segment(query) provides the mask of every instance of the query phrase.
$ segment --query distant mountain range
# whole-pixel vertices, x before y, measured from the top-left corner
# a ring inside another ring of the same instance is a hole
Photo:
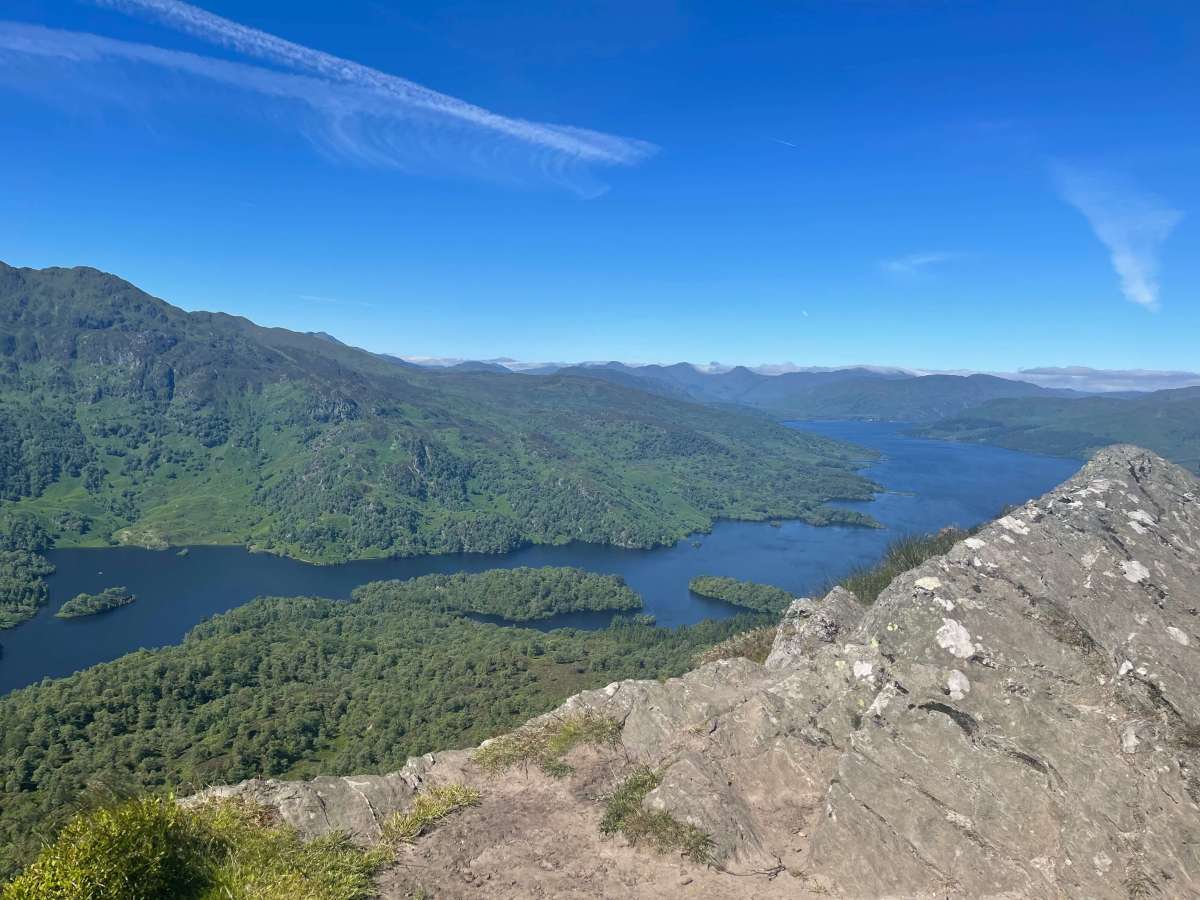
[[[593,377],[651,390],[661,394],[710,404],[746,406],[782,419],[882,419],[911,422],[933,422],[993,399],[1035,396],[1081,396],[1074,392],[1048,389],[1031,384],[987,375],[938,375],[918,376],[898,371],[860,367],[822,371],[791,372],[777,375],[763,375],[741,366],[722,372],[703,372],[688,364],[633,367],[612,363],[602,366],[571,367],[559,372]]]
[[[1050,389],[1064,389],[1084,394],[1127,395],[1200,385],[1200,372],[1178,370],[1100,369],[1082,366],[1038,367],[1021,369],[1015,372],[976,370],[927,370],[878,365],[800,366],[790,362],[738,367],[713,362],[706,364],[683,363],[674,365],[638,364],[606,361],[533,363],[502,357],[478,361],[455,358],[403,357],[410,364],[433,368],[450,368],[483,364],[525,374],[550,374],[569,368],[621,367],[632,370],[674,368],[680,365],[688,366],[704,375],[724,374],[736,368],[745,368],[757,375],[865,373],[898,377],[991,375],[1008,381],[1019,381]]]
[[[1042,387],[1027,382],[984,374],[920,374],[900,369],[870,366],[804,369],[768,375],[743,366],[726,369],[703,368],[687,363],[637,366],[615,362],[540,366],[516,370],[523,375],[566,375],[596,379],[673,398],[711,405],[746,407],[779,419],[880,419],[921,423],[937,421],[993,399],[1029,397],[1086,397],[1078,391]],[[502,372],[515,371],[503,362],[493,360],[438,364],[441,370]]]
[[[1072,368],[1030,370],[1031,376],[1046,382],[1101,383],[1119,389],[1095,393],[985,374],[926,374],[886,367],[812,368],[768,374],[745,367],[700,367],[686,363],[633,366],[616,361],[568,366],[550,365],[523,369],[525,375],[551,374],[588,378],[711,406],[744,408],[782,420],[856,419],[897,421],[915,424],[920,434],[946,439],[982,442],[1024,450],[1084,459],[1099,448],[1119,441],[1139,444],[1200,472],[1200,386],[1154,391],[1120,390],[1120,386],[1158,381],[1185,383],[1199,377],[1187,372],[1127,372]],[[462,363],[449,367],[456,370],[509,371],[500,360],[483,363]]]
[[[409,364],[455,371],[515,372],[522,374],[573,374],[694,402],[749,407],[779,419],[880,419],[914,422],[935,422],[990,401],[1024,397],[1078,398],[1087,396],[1136,397],[1161,389],[1200,385],[1200,373],[1133,370],[1100,370],[1079,366],[1031,368],[1018,373],[960,372],[925,372],[890,366],[721,366],[717,364],[629,365],[625,361],[529,364],[512,359],[464,360],[409,358]]]

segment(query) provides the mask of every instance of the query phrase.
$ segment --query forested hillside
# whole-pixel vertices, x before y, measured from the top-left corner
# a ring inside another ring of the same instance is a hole
[[[1085,458],[1100,448],[1115,443],[1130,443],[1145,447],[1196,472],[1200,472],[1200,387],[1159,391],[1131,398],[1094,397],[1075,400],[1040,398],[994,401],[922,429],[922,435],[946,439],[983,442],[1019,450]]]
[[[620,679],[674,676],[690,669],[695,653],[743,631],[775,620],[750,614],[680,629],[660,629],[626,618],[601,631],[556,630],[548,633],[471,621],[463,611],[487,611],[517,618],[537,618],[546,610],[615,609],[641,603],[618,579],[567,569],[516,569],[465,576],[436,576],[364,586],[349,603],[310,598],[262,598],[195,627],[181,645],[136,653],[70,676],[19,690],[0,699],[0,880],[36,850],[39,835],[49,837],[84,795],[98,793],[95,778],[112,789],[192,786],[259,776],[393,771],[410,755],[476,743],[549,709],[571,693]]]
[[[182,311],[96,269],[16,269],[0,266],[0,519],[31,514],[60,546],[118,541],[153,546],[207,542],[240,543],[316,561],[451,551],[504,551],[525,542],[594,541],[640,548],[672,541],[719,518],[799,517],[815,523],[864,520],[858,515],[821,505],[832,497],[866,497],[871,485],[854,473],[858,450],[757,419],[581,377],[422,370],[318,336],[265,328],[225,314]]]

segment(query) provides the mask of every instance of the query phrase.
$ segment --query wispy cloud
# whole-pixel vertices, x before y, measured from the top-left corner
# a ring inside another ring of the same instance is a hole
[[[154,18],[169,26],[241,53],[335,82],[375,91],[404,105],[460,120],[471,125],[596,162],[626,164],[644,157],[646,145],[585,130],[509,118],[424,87],[416,83],[340,57],[294,43],[263,31],[248,27],[178,0],[93,0],[97,5]]]
[[[9,59],[22,55],[95,70],[117,64],[149,65],[219,83],[273,99],[303,103],[317,117],[295,122],[302,132],[327,151],[363,164],[395,167],[411,171],[448,169],[504,178],[518,172],[566,184],[586,193],[600,192],[586,174],[594,166],[631,166],[651,156],[657,149],[649,143],[586,129],[505,116],[388,73],[253,29],[177,0],[92,0],[98,5],[150,18],[158,23],[268,65],[258,65],[84,33],[0,21],[0,54]],[[136,79],[137,90],[165,92],[179,88],[160,79]],[[98,90],[76,74],[69,82],[79,90]]]
[[[1096,236],[1109,251],[1112,266],[1119,277],[1123,294],[1129,300],[1151,310],[1159,309],[1159,248],[1184,215],[1159,199],[1136,189],[1109,173],[1063,165],[1054,168],[1054,176],[1062,197],[1084,215]]]
[[[916,253],[896,258],[883,260],[879,263],[883,269],[894,274],[907,275],[916,274],[932,266],[952,261],[961,257],[960,253],[940,252],[928,252],[924,253]]]

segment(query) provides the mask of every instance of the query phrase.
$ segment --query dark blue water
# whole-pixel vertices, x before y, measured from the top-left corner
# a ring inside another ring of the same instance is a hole
[[[695,535],[667,549],[633,551],[588,544],[526,548],[504,555],[452,555],[319,566],[231,547],[193,547],[186,555],[129,548],[55,550],[48,555],[58,570],[49,580],[50,603],[31,621],[0,634],[0,694],[50,676],[60,676],[131,651],[175,643],[197,622],[261,595],[314,595],[343,599],[358,585],[374,580],[515,566],[571,566],[623,576],[661,625],[670,627],[734,615],[736,608],[691,594],[686,587],[691,577],[702,574],[723,575],[773,584],[802,596],[881,556],[888,542],[908,533],[933,531],[948,525],[969,526],[995,516],[1004,506],[1037,496],[1075,472],[1078,462],[981,446],[909,438],[896,423],[803,423],[802,428],[881,450],[883,458],[863,472],[888,489],[873,500],[842,504],[870,513],[887,528],[814,527],[797,522],[769,523],[719,522],[710,534]],[[95,592],[116,585],[128,587],[137,597],[136,603],[95,616],[62,621],[52,615],[64,601],[82,591]],[[538,623],[537,627],[604,627],[611,616],[584,612]]]

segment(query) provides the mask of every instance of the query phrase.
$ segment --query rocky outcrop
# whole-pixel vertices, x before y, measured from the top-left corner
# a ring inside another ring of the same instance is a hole
[[[296,828],[307,837],[317,837],[336,830],[349,833],[362,843],[372,843],[383,838],[382,827],[388,815],[408,807],[415,792],[416,783],[393,774],[340,777],[322,776],[303,782],[254,779],[230,786],[215,786],[181,801],[187,807],[213,799],[241,798],[276,811],[280,819]]]
[[[1200,491],[1191,475],[1146,452],[1122,446],[1101,452],[1080,474],[1054,492],[1015,511],[936,559],[894,581],[865,618],[862,631],[881,657],[870,707],[837,760],[803,869],[824,886],[853,894],[921,891],[1001,896],[1100,896],[1191,895],[1200,890],[1200,692],[1200,661],[1195,644],[1200,635]]]
[[[566,780],[520,770],[492,779],[477,769],[468,751],[426,756],[390,776],[295,783],[253,782],[219,791],[252,795],[310,834],[340,827],[370,841],[383,815],[406,806],[415,789],[445,781],[470,781],[484,791],[484,802],[427,837],[381,883],[386,895],[402,896],[418,884],[438,896],[850,896],[1130,897],[1200,895],[1200,484],[1187,472],[1135,447],[1113,447],[1102,452],[1061,488],[1010,513],[894,582],[866,609],[840,588],[819,602],[797,601],[784,618],[765,666],[740,659],[715,662],[670,682],[623,682],[570,698],[551,718],[591,710],[622,722],[619,747],[577,750]],[[598,836],[601,797],[637,764],[661,771],[661,783],[643,801],[711,834],[717,864],[707,867],[663,858]]]
[[[781,669],[791,668],[815,654],[823,644],[832,644],[841,636],[850,634],[863,620],[866,609],[850,591],[837,586],[819,601],[802,600],[794,602],[785,612],[777,629],[775,642],[765,664],[768,668]]]

